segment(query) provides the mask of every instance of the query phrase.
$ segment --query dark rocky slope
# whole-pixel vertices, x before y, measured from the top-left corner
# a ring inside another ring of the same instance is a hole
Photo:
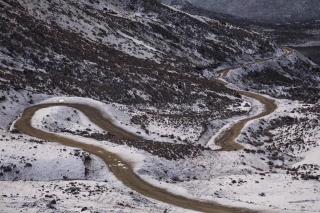
[[[23,0],[18,1],[8,0],[1,0],[0,31],[0,86],[2,90],[13,89],[17,91],[28,90],[33,93],[90,97],[96,99],[107,102],[116,102],[131,105],[146,104],[160,108],[170,108],[169,104],[186,105],[191,107],[195,103],[201,102],[203,106],[208,107],[210,113],[206,112],[195,116],[187,110],[183,114],[192,116],[192,119],[207,118],[212,112],[225,111],[228,105],[239,102],[238,94],[218,83],[201,77],[202,71],[206,67],[214,68],[223,64],[231,65],[240,61],[249,61],[274,55],[277,49],[274,44],[259,34],[216,20],[206,19],[190,15],[161,4],[157,1],[99,1],[95,0],[87,1],[67,1],[49,0],[45,1]],[[235,99],[228,98],[223,94],[228,94],[235,97]]]

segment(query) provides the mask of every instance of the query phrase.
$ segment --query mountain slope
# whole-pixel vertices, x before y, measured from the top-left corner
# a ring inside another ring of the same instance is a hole
[[[156,1],[62,1],[54,0],[48,1],[22,0],[18,1],[8,0],[1,0],[0,31],[0,50],[1,54],[0,69],[0,84],[2,89],[29,90],[34,93],[90,97],[103,101],[127,104],[149,104],[153,106],[168,108],[168,104],[184,104],[188,106],[188,111],[192,113],[192,106],[200,103],[207,107],[210,113],[222,110],[221,106],[233,104],[239,101],[235,92],[215,82],[201,78],[202,70],[207,67],[214,68],[223,64],[228,65],[241,61],[246,61],[275,55],[278,50],[273,43],[257,33],[214,20],[193,16],[161,4]],[[234,97],[234,100],[220,94],[228,94]],[[207,117],[208,112],[202,116]]]
[[[292,163],[299,162],[306,151],[312,151],[315,157],[319,146],[319,92],[319,68],[296,52],[278,47],[263,35],[227,22],[222,15],[211,19],[187,13],[162,4],[155,0],[43,0],[0,0],[0,189],[0,208],[7,212],[27,211],[48,212],[87,212],[186,212],[176,206],[194,209],[206,209],[216,212],[216,207],[196,199],[222,204],[260,210],[276,210],[286,212],[308,209],[315,212],[320,210],[319,167],[311,158],[306,161],[312,165],[295,167]],[[41,108],[33,114],[20,115],[33,105]],[[65,137],[72,138],[73,149],[65,147],[70,144],[59,140]],[[142,191],[132,186],[143,179],[149,184],[141,184]],[[111,161],[106,156],[105,150],[118,157]],[[150,200],[147,196],[160,191],[164,192]],[[116,178],[119,173],[131,183],[126,185],[124,179]],[[181,192],[183,196],[169,195],[170,191]],[[273,100],[275,96],[295,100]],[[238,145],[225,149],[229,142]],[[273,96],[267,98],[257,93],[265,93]],[[219,148],[233,151],[220,153]],[[24,131],[31,128],[36,134]],[[101,158],[108,162],[109,170]],[[174,204],[169,206],[158,200]],[[152,187],[145,187],[151,184],[162,188]],[[142,195],[145,188],[150,193]]]
[[[169,3],[173,3],[190,2],[196,6],[199,7],[211,10],[212,11],[231,15],[239,17],[262,21],[267,22],[275,22],[298,21],[303,21],[316,19],[320,19],[320,5],[319,1],[315,0],[250,0],[242,1],[239,4],[239,0],[164,0],[164,2]]]

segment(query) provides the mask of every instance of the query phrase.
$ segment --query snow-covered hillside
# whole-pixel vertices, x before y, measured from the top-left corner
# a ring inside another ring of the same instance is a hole
[[[0,211],[13,212],[20,210],[27,212],[185,212],[188,211],[147,197],[128,187],[116,177],[100,158],[78,148],[72,148],[26,135],[15,125],[26,108],[39,104],[46,106],[35,113],[30,121],[31,126],[45,133],[51,132],[61,137],[96,146],[120,156],[132,165],[132,170],[142,179],[169,192],[189,198],[249,209],[285,212],[320,211],[319,184],[319,114],[320,75],[318,66],[295,51],[278,46],[262,34],[227,22],[224,17],[211,18],[189,14],[155,0],[67,0],[0,0]],[[250,118],[264,112],[264,103],[252,97],[247,97],[239,90],[248,90],[265,95],[279,107],[272,114],[258,120],[253,120],[246,124],[238,141],[244,149],[236,151],[217,151],[220,147],[215,143],[222,133],[243,119]],[[116,130],[120,129],[135,138],[118,137],[112,130],[102,128],[83,111],[70,107],[68,103],[85,105],[96,109],[102,113],[92,116],[97,120],[107,119]]]
[[[163,2],[174,4],[186,2],[189,2],[198,7],[203,8],[216,12],[227,14],[239,17],[268,22],[304,21],[307,20],[320,19],[320,5],[319,1],[315,0],[250,0],[242,1],[239,4],[239,0],[163,0]]]
[[[231,71],[227,77],[228,82],[232,83],[245,90],[254,90],[277,97],[303,101],[310,103],[318,103],[320,96],[320,71],[319,66],[314,63],[297,52],[290,50],[292,53],[287,56],[281,57],[274,60],[270,60],[266,62],[253,64],[237,69]]]
[[[200,17],[195,17],[156,2],[132,1],[29,1],[25,0],[17,1],[0,1],[1,7],[1,40],[0,83],[1,89],[29,90],[36,93],[56,94],[89,97],[104,101],[111,101],[127,104],[149,104],[156,107],[171,108],[168,103],[180,105],[184,104],[191,108],[197,102],[206,105],[211,112],[220,110],[221,106],[231,103],[229,99],[218,94],[228,94],[234,97],[234,93],[215,82],[196,78],[205,67],[215,67],[225,64],[233,64],[239,61],[245,61],[272,56],[278,51],[274,44],[259,34],[225,23]]]

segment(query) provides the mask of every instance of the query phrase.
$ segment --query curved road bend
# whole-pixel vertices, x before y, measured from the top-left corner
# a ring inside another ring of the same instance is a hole
[[[103,160],[113,174],[124,184],[133,190],[147,197],[151,198],[186,209],[209,213],[237,213],[244,212],[242,213],[254,212],[247,209],[235,208],[221,205],[213,202],[190,199],[182,196],[176,195],[167,191],[166,190],[152,185],[142,179],[137,175],[135,173],[130,163],[124,160],[116,154],[109,152],[104,149],[94,145],[81,143],[75,140],[61,136],[56,134],[43,131],[32,126],[31,123],[32,118],[37,111],[44,108],[55,106],[63,106],[72,107],[81,111],[95,124],[105,130],[110,132],[118,137],[137,140],[139,137],[120,128],[112,124],[112,121],[105,118],[101,112],[97,109],[88,105],[80,104],[55,103],[51,104],[42,104],[33,106],[25,110],[19,120],[15,123],[15,127],[23,133],[46,141],[57,142],[63,145],[78,148],[97,156]]]
[[[264,111],[252,117],[242,119],[236,123],[230,128],[225,131],[216,139],[215,143],[221,147],[222,148],[217,151],[235,151],[239,150],[243,148],[243,146],[237,143],[236,142],[237,137],[240,135],[242,130],[246,124],[250,121],[261,118],[274,112],[277,108],[277,106],[274,100],[265,97],[258,94],[246,91],[238,91],[238,93],[242,95],[247,97],[252,98],[260,102],[264,107]]]
[[[65,106],[75,108],[82,112],[94,123],[101,128],[113,134],[117,137],[133,140],[137,140],[141,139],[140,137],[123,129],[114,125],[112,121],[105,118],[99,110],[90,106],[82,104],[56,103],[51,104],[42,104],[33,106],[25,110],[19,120],[15,123],[15,127],[22,132],[26,134],[46,141],[57,142],[63,145],[83,149],[83,150],[101,158],[117,178],[134,191],[138,192],[147,197],[151,198],[170,204],[183,208],[202,212],[213,213],[238,213],[243,212],[248,213],[253,211],[247,209],[235,208],[221,205],[213,202],[196,200],[173,194],[161,188],[154,186],[143,180],[135,174],[131,164],[117,155],[97,146],[81,143],[75,140],[52,133],[46,132],[31,126],[31,120],[35,113],[40,109],[55,106]],[[241,145],[236,143],[235,140],[240,134],[245,124],[252,120],[257,119],[272,113],[277,107],[273,100],[257,94],[245,91],[238,91],[240,94],[257,100],[264,105],[265,111],[255,116],[241,120],[226,131],[222,133],[222,136],[215,142],[222,147],[221,150],[229,151],[242,149]],[[230,69],[223,70],[220,77],[222,78],[226,76]],[[289,49],[285,49],[285,54],[288,55],[293,51]],[[226,84],[224,81],[217,79],[221,83]]]
[[[277,108],[275,101],[271,99],[256,93],[245,91],[240,90],[236,90],[240,95],[252,98],[260,102],[264,107],[264,111],[255,116],[243,119],[234,124],[232,127],[221,133],[221,135],[214,142],[221,147],[218,151],[235,151],[243,149],[243,146],[237,143],[236,142],[237,137],[240,135],[242,130],[246,124],[250,121],[258,119],[273,113]],[[231,68],[220,71],[218,77],[220,78],[214,80],[224,85],[227,85],[227,82],[221,80],[226,77],[230,70],[239,68],[246,65],[242,65],[234,68]],[[287,56],[293,53],[295,51],[290,48],[284,48],[284,55]],[[256,61],[258,62],[253,62],[246,64],[247,65],[264,62],[274,58],[266,58],[268,59],[263,59]]]

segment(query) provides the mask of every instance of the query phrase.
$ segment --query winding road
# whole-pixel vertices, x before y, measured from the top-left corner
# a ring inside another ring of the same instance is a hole
[[[98,146],[82,143],[76,140],[53,133],[43,131],[32,126],[31,123],[32,118],[37,111],[44,108],[56,106],[65,106],[74,108],[84,113],[96,125],[119,138],[134,140],[140,140],[140,137],[125,130],[113,124],[113,122],[104,116],[102,112],[91,106],[83,104],[59,103],[53,103],[51,104],[39,104],[26,109],[23,113],[20,119],[16,121],[15,126],[18,130],[25,134],[44,140],[52,142],[56,142],[66,146],[75,147],[82,149],[87,152],[97,156],[103,160],[113,174],[125,185],[137,192],[147,197],[183,208],[202,212],[213,213],[224,213],[255,212],[247,209],[235,208],[221,205],[213,202],[191,199],[171,193],[164,189],[155,186],[143,180],[135,173],[131,164],[123,159],[121,157]],[[232,151],[242,149],[241,145],[236,143],[236,139],[240,134],[242,129],[249,121],[261,118],[274,112],[277,107],[274,101],[263,96],[255,93],[244,91],[236,91],[244,96],[255,99],[264,105],[265,110],[257,115],[241,120],[236,123],[229,129],[222,133],[215,142],[221,146],[221,151]],[[221,71],[220,78],[225,77],[231,69]],[[219,82],[226,84],[222,79],[218,79]]]
[[[240,135],[242,130],[249,121],[255,120],[261,118],[270,114],[274,112],[277,108],[275,101],[259,94],[247,91],[237,90],[238,93],[243,96],[254,99],[258,101],[262,104],[264,108],[263,112],[260,113],[251,117],[245,118],[237,122],[228,129],[226,131],[222,132],[220,136],[219,135],[215,141],[215,144],[221,147],[218,151],[236,151],[242,149],[243,147],[242,145],[236,142],[237,137]],[[228,84],[226,82],[222,80],[228,73],[231,70],[229,69],[225,70],[223,70],[219,76],[220,78],[216,80],[224,85]]]
[[[239,121],[230,127],[230,128],[223,132],[217,138],[214,143],[222,148],[216,151],[235,151],[240,150],[244,147],[240,144],[236,143],[236,140],[247,123],[253,120],[259,119],[263,117],[273,113],[277,108],[275,101],[259,94],[247,91],[240,90],[236,90],[240,95],[248,97],[256,100],[262,104],[264,108],[264,111],[258,114],[251,117],[245,118]],[[258,60],[257,61],[242,65],[232,68],[225,69],[220,71],[216,80],[223,85],[227,86],[227,82],[223,80],[228,74],[232,70],[246,66],[259,63],[266,62],[275,58],[268,58],[264,59]],[[290,48],[283,48],[284,56],[288,56],[294,52],[294,50]]]
[[[18,130],[26,134],[46,141],[57,142],[63,145],[73,147],[79,148],[87,152],[97,156],[103,160],[110,170],[120,181],[133,190],[147,197],[151,198],[170,204],[187,209],[203,212],[212,213],[227,213],[254,212],[247,209],[243,209],[224,206],[213,202],[196,200],[173,194],[162,188],[154,186],[140,178],[134,171],[132,165],[123,159],[121,157],[98,146],[82,143],[72,139],[38,129],[32,126],[31,123],[32,118],[37,111],[44,108],[56,106],[65,106],[74,108],[82,112],[94,123],[101,128],[112,133],[116,136],[122,138],[137,140],[140,138],[116,126],[109,120],[103,116],[102,112],[92,106],[81,104],[57,103],[52,104],[43,104],[32,106],[24,111],[20,119],[16,121],[15,126]]]

